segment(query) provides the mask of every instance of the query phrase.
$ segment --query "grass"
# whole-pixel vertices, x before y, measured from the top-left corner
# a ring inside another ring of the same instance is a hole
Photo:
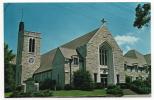
[[[53,96],[50,97],[100,97],[107,96],[106,91],[107,90],[101,89],[96,89],[92,91],[88,91],[76,90],[63,90],[51,91],[53,92]],[[11,92],[7,92],[9,93],[5,93],[5,97],[11,97],[9,96],[13,93]]]
[[[5,92],[5,97],[11,97],[9,96],[13,93],[11,92],[7,92],[6,94]]]
[[[96,89],[92,91],[88,91],[74,90],[67,90],[53,91],[53,96],[58,97],[91,97],[89,96],[93,97],[104,96],[106,96],[106,91],[102,89]]]

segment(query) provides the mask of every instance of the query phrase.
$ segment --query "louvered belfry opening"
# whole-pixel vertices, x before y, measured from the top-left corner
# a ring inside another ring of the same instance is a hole
[[[30,38],[29,41],[29,52],[35,52],[35,39]]]

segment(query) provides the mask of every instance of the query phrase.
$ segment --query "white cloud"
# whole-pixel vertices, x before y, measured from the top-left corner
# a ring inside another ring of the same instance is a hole
[[[128,51],[131,49],[130,46],[127,45],[126,48],[127,52]]]
[[[127,45],[122,49],[124,49],[123,52],[123,54],[127,53],[130,49],[131,51],[131,47]]]
[[[120,46],[123,45],[132,45],[136,43],[137,41],[138,43],[139,38],[134,36],[128,35],[120,35],[122,36],[118,35],[114,37],[116,38],[115,39]]]

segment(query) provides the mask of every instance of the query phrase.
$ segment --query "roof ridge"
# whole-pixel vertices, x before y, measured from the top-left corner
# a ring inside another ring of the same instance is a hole
[[[95,29],[85,34],[74,39],[60,46],[61,47],[72,48],[74,47],[69,47],[69,45],[73,44],[75,41],[82,42],[78,40],[81,39],[82,40],[87,39],[86,43],[87,42],[94,36],[94,34],[100,29],[98,28]],[[88,39],[88,35],[92,36]],[[87,37],[86,38],[86,36],[87,36]],[[85,42],[85,41],[84,40],[84,42]]]

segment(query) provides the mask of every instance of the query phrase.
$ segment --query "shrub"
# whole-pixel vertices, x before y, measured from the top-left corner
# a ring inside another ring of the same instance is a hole
[[[55,83],[56,85],[55,80],[48,79],[42,82],[40,82],[39,89],[42,90],[50,89],[54,89]]]
[[[52,96],[52,92],[49,90],[45,90],[41,91],[32,93],[29,92],[25,93],[16,91],[14,92],[13,93],[10,97],[47,97]]]
[[[90,73],[87,71],[83,71],[79,70],[75,72],[74,71],[74,76],[73,80],[74,86],[76,89],[85,90],[93,90],[94,86],[93,85],[92,79]]]
[[[38,92],[34,92],[33,95],[35,97],[48,97],[53,95],[52,91],[48,90],[43,90],[45,91]]]
[[[66,84],[64,88],[66,90],[72,90],[72,86],[70,84]]]
[[[15,90],[15,91],[22,92],[24,90],[24,86],[22,85],[20,85],[16,87]]]
[[[126,76],[126,83],[131,83],[132,81],[130,76]]]
[[[95,89],[103,89],[104,88],[102,84],[103,83],[95,83],[94,86]]]
[[[140,94],[147,94],[151,93],[151,84],[148,83],[148,82],[140,80],[137,80],[133,81],[130,85],[130,89]]]
[[[107,94],[112,94],[118,96],[122,96],[123,95],[123,91],[122,90],[119,86],[113,85],[112,86],[108,86],[107,90]]]
[[[130,85],[130,83],[119,83],[116,85],[120,86],[121,89],[128,89]]]
[[[115,85],[109,85],[108,84],[107,89],[112,89],[118,87]]]
[[[62,87],[58,86],[56,86],[56,90],[62,90]]]
[[[12,90],[11,86],[7,85],[5,87],[5,92],[11,92]]]

